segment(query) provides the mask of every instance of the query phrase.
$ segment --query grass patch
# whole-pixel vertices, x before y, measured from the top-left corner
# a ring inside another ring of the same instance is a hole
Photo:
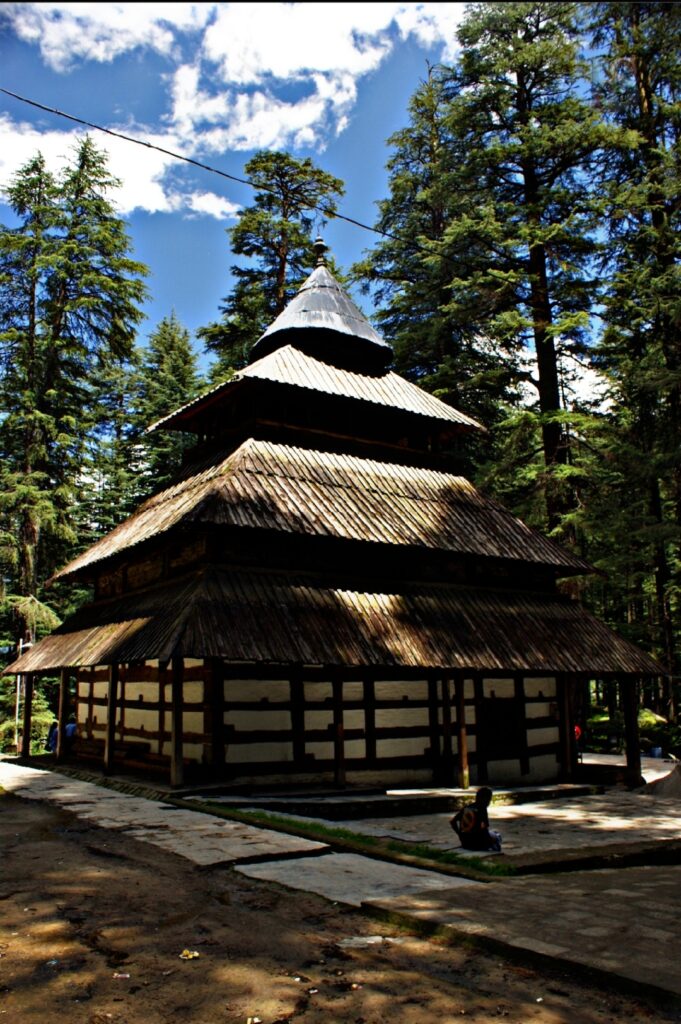
[[[248,824],[262,825],[312,840],[327,842],[332,846],[394,862],[434,869],[438,867],[448,868],[453,873],[473,878],[488,877],[507,877],[518,873],[512,866],[501,863],[494,858],[461,856],[455,851],[437,849],[424,844],[413,844],[397,840],[388,840],[316,821],[304,821],[274,812],[259,810],[239,810],[207,801],[178,801],[184,806]]]

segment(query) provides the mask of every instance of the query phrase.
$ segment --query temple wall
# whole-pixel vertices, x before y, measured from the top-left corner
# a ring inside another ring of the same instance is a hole
[[[240,677],[226,665],[222,690],[202,661],[186,659],[183,692],[183,758],[188,768],[212,765],[214,739],[223,751],[226,778],[273,778],[277,776],[333,779],[337,750],[342,750],[347,781],[383,784],[401,780],[456,785],[458,730],[454,681],[391,678],[341,679],[324,678],[319,670],[302,670],[294,680],[274,671],[265,676],[249,665]],[[555,678],[508,675],[464,679],[465,718],[471,784],[505,785],[556,781],[559,770],[559,736]],[[115,743],[127,760],[167,766],[171,747],[171,673],[152,661],[119,668]],[[108,669],[104,666],[78,672],[77,707],[81,750],[103,748],[106,733]],[[442,699],[449,701],[446,716]]]

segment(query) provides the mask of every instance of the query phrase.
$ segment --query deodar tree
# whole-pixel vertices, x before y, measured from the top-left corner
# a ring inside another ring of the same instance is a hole
[[[232,252],[252,262],[232,266],[231,272],[235,280],[234,288],[221,306],[222,319],[197,331],[208,351],[217,357],[210,376],[218,382],[246,364],[251,347],[266,328],[281,312],[314,265],[311,233],[322,211],[329,218],[336,209],[336,200],[344,191],[342,182],[314,165],[310,159],[298,160],[285,153],[261,151],[245,165],[245,172],[256,188],[253,204],[240,212],[237,224],[228,231]]]
[[[90,382],[96,369],[124,362],[131,353],[145,291],[142,279],[147,269],[130,257],[130,243],[124,224],[116,214],[108,196],[117,183],[108,172],[104,156],[87,137],[77,146],[71,162],[59,178],[49,172],[42,156],[37,156],[19,171],[5,194],[19,225],[0,229],[0,360],[2,365],[0,439],[3,455],[0,477],[0,514],[2,518],[2,561],[11,596],[18,611],[18,636],[31,640],[35,624],[34,609],[43,583],[77,541],[79,495],[86,437],[100,415]]]

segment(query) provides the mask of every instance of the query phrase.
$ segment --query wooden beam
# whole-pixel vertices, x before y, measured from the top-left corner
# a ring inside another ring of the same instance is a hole
[[[470,787],[470,777],[468,757],[465,699],[465,681],[462,673],[457,673],[455,680],[455,686],[457,734],[457,751],[458,787],[466,789]]]
[[[446,786],[452,786],[454,773],[453,760],[451,705],[450,678],[446,675],[441,679],[442,715],[443,761],[443,781]]]
[[[21,757],[27,760],[30,756],[30,752],[32,721],[32,712],[34,681],[34,677],[33,673],[28,673],[23,675],[24,689],[24,699],[23,722],[21,749]]]
[[[570,677],[561,673],[556,676],[556,703],[558,711],[560,777],[560,781],[572,781],[575,775],[576,763],[576,747],[574,739],[574,726],[571,715],[571,705],[569,694]]]
[[[204,764],[210,767],[215,776],[223,773],[225,762],[224,725],[224,696],[223,661],[218,658],[206,659],[204,677],[204,743],[203,758]]]
[[[345,755],[344,732],[343,710],[342,679],[337,671],[334,671],[332,679],[333,705],[334,762],[334,777],[335,785],[342,788],[346,784],[345,767]]]
[[[515,713],[517,718],[520,747],[519,753],[520,771],[521,775],[528,775],[530,771],[530,753],[528,741],[528,727],[526,713],[526,706],[524,684],[524,678],[522,673],[517,673],[514,678],[514,691]]]
[[[481,673],[475,672],[474,677],[475,715],[476,719],[475,727],[476,747],[477,784],[482,785],[488,783],[488,753],[485,743],[485,732],[486,726],[483,709],[484,699],[484,685]]]
[[[365,757],[367,764],[373,764],[376,759],[377,750],[376,733],[376,712],[375,679],[371,676],[367,676],[363,682],[365,729]]]
[[[641,758],[638,719],[638,680],[634,678],[628,678],[620,681],[620,696],[624,714],[626,754],[626,775],[627,785],[636,788],[644,783],[641,771]]]
[[[430,673],[427,680],[428,690],[428,707],[429,729],[432,775],[433,781],[436,785],[440,783],[441,779],[440,734],[439,711],[437,689],[437,678]]]
[[[171,710],[171,752],[170,781],[171,785],[177,787],[182,785],[184,781],[183,748],[183,705],[184,661],[183,657],[175,656],[172,660],[172,687]]]
[[[103,770],[105,774],[110,774],[113,768],[117,704],[117,696],[119,672],[119,664],[112,664],[109,668],[107,695],[107,716]]]
[[[301,669],[297,667],[291,670],[291,676],[289,682],[293,761],[299,770],[304,767],[306,750],[305,745],[305,704],[304,683]]]
[[[59,702],[58,711],[58,725],[56,755],[56,760],[59,762],[63,760],[66,754],[65,729],[69,716],[69,685],[70,673],[68,668],[62,668],[60,675]]]

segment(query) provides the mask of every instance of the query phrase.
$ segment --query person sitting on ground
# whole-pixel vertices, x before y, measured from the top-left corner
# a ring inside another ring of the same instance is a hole
[[[500,833],[489,828],[488,808],[492,798],[492,790],[488,787],[482,787],[477,793],[474,802],[466,805],[451,819],[451,826],[459,838],[463,848],[468,850],[500,852],[502,837]]]

